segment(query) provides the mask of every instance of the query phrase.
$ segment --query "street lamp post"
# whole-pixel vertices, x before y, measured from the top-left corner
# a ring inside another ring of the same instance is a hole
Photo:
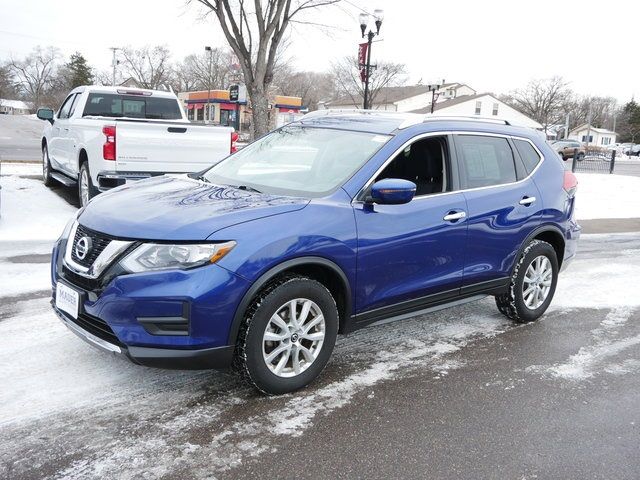
[[[208,52],[209,58],[208,70],[207,89],[207,99],[206,114],[205,123],[210,123],[211,119],[211,107],[210,103],[211,85],[211,79],[212,57],[212,50],[211,46],[205,46],[205,51]]]
[[[369,79],[371,67],[371,51],[373,38],[379,34],[384,14],[382,9],[376,9],[373,14],[375,27],[375,32],[369,25],[369,14],[363,12],[359,16],[360,26],[362,38],[367,37],[367,52],[365,64],[359,64],[360,69],[361,68],[365,67],[363,109],[371,109],[371,104],[369,96]],[[366,31],[369,26],[368,32]]]

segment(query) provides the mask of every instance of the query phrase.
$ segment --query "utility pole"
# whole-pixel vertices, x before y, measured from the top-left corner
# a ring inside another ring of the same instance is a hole
[[[110,50],[112,50],[112,86],[116,86],[116,69],[119,62],[116,57],[116,52],[122,48],[116,47],[110,47]]]
[[[569,133],[570,113],[567,113],[566,115],[565,124],[565,131],[564,138],[567,139],[568,139]]]
[[[208,71],[207,94],[207,105],[205,110],[207,114],[205,119],[205,123],[210,123],[211,119],[211,107],[210,103],[211,87],[211,79],[212,73],[211,75],[212,63],[212,50],[211,46],[205,46],[205,51],[208,52],[209,58]]]
[[[587,120],[587,126],[586,145],[584,146],[589,147],[591,129],[592,113],[591,103],[589,103],[588,115]]]

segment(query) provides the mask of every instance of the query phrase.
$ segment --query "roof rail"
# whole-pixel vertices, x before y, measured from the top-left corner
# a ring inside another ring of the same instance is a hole
[[[383,117],[397,117],[403,120],[398,127],[399,130],[424,122],[453,120],[454,121],[480,122],[507,125],[512,125],[507,120],[495,118],[468,116],[451,116],[428,114],[422,114],[407,112],[398,112],[382,110],[360,109],[355,108],[351,109],[328,109],[316,110],[308,113],[303,116],[300,121],[321,117],[345,114],[365,114]]]
[[[452,120],[459,121],[480,122],[507,125],[511,125],[511,123],[504,119],[486,117],[464,116],[449,116],[439,115],[425,114],[423,122],[432,121]]]

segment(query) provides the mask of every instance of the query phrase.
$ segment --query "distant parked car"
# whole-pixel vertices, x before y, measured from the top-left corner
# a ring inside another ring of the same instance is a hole
[[[576,147],[578,149],[577,160],[581,161],[584,159],[586,151],[584,146],[580,142],[572,140],[560,140],[552,143],[552,146],[554,149],[565,161],[569,158],[573,158]]]
[[[638,144],[630,147],[626,152],[627,155],[630,156],[636,156],[640,157],[640,144]]]

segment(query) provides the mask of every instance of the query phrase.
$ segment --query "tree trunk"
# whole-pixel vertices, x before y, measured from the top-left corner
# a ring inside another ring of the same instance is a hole
[[[260,87],[248,86],[249,94],[251,100],[252,116],[252,124],[251,128],[252,140],[256,139],[265,134],[270,130],[269,119],[269,110],[268,105],[269,101],[266,92],[266,90]]]

